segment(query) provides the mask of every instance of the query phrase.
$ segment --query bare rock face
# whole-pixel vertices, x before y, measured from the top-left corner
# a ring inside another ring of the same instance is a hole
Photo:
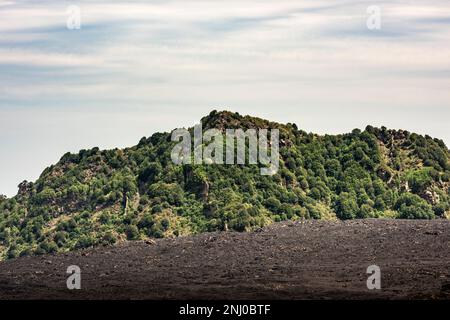
[[[208,181],[205,181],[203,185],[202,196],[203,201],[206,203],[208,200],[209,195],[210,185]]]
[[[424,199],[429,203],[433,205],[435,205],[440,202],[440,198],[436,191],[432,190],[425,190],[423,194],[421,195],[423,199]]]
[[[406,181],[402,183],[400,187],[400,190],[404,192],[411,192],[411,188],[409,187],[409,183],[410,182]]]

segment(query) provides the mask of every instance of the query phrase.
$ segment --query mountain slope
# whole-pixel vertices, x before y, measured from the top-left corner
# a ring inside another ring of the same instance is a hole
[[[157,133],[148,138],[142,138],[138,145],[127,149],[100,150],[96,148],[81,151],[77,154],[65,154],[58,163],[46,169],[35,183],[26,182],[20,183],[18,195],[10,199],[0,199],[0,242],[4,258],[59,251],[66,251],[125,240],[166,237],[229,229],[240,231],[255,229],[275,221],[300,218],[347,219],[372,217],[421,218],[427,219],[445,216],[450,207],[449,192],[450,171],[449,152],[443,141],[401,130],[368,127],[363,131],[356,129],[350,134],[320,136],[299,130],[295,124],[280,124],[235,113],[214,111],[202,119],[203,129],[214,128],[222,130],[229,128],[276,128],[280,130],[280,170],[273,176],[261,176],[258,165],[174,165],[171,159],[172,143],[170,133]]]

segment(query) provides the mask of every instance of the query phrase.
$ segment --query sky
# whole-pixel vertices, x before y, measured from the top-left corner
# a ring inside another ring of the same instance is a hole
[[[368,124],[412,131],[441,138],[450,146],[450,2],[438,0],[407,1],[283,0],[216,0],[130,1],[114,0],[64,1],[32,0],[28,1],[0,0],[0,194],[11,196],[17,194],[17,186],[22,180],[34,181],[47,166],[57,162],[64,153],[92,147],[109,148],[133,146],[143,137],[156,132],[191,126],[213,109],[235,111],[281,122],[294,122],[303,130],[323,134],[345,133]],[[380,10],[379,28],[368,28],[367,22],[377,18],[370,6]],[[79,8],[80,28],[73,28],[76,14]]]

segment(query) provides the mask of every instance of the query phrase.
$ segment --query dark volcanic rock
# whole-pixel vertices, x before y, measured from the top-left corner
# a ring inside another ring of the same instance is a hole
[[[417,299],[449,299],[450,267],[450,222],[446,220],[422,221],[382,220],[356,220],[347,222],[307,221],[279,223],[253,233],[208,233],[197,236],[158,240],[154,243],[130,242],[113,247],[106,247],[51,256],[26,257],[0,263],[0,298],[5,299]],[[378,265],[381,269],[382,291],[369,291],[366,286],[367,268],[371,265]],[[67,268],[70,264],[81,267],[81,290],[70,291],[66,288]]]

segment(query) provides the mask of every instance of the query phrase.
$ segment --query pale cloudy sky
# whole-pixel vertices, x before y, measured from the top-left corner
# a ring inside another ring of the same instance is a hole
[[[212,109],[227,109],[283,122],[295,122],[304,130],[320,133],[341,133],[370,124],[405,129],[442,138],[450,145],[450,4],[448,0],[394,1],[296,0],[234,0],[78,1],[0,0],[0,194],[15,195],[19,181],[36,179],[45,167],[57,161],[65,152],[98,146],[102,148],[124,147],[136,144],[142,136],[179,127],[192,125]],[[381,8],[381,30],[370,30],[366,27],[367,9],[371,4]],[[66,28],[70,4],[81,8],[81,30],[70,30]]]

